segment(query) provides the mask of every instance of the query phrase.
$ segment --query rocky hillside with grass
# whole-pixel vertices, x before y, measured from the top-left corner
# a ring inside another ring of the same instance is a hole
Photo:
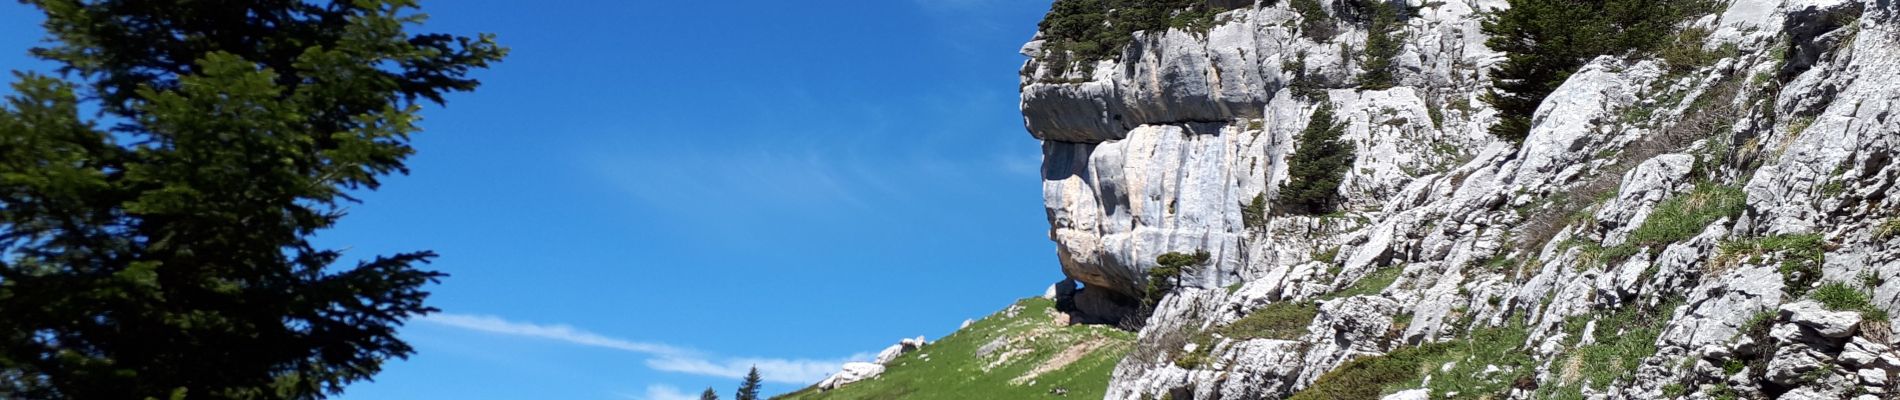
[[[1017,399],[1054,397],[1103,398],[1113,369],[1133,346],[1135,334],[1107,326],[1071,324],[1066,313],[1058,312],[1054,301],[1047,298],[1024,299],[993,315],[968,323],[956,332],[937,341],[885,352],[875,363],[854,363],[833,377],[807,389],[775,397],[782,400],[961,399]]]
[[[1101,396],[1113,399],[1522,399],[1526,398],[1879,399],[1900,395],[1900,357],[1888,317],[1900,293],[1900,165],[1900,4],[1885,0],[1560,1],[1556,0],[1058,0],[1024,52],[1021,105],[1027,129],[1044,144],[1044,201],[1065,280],[1051,307],[1066,318],[1139,332],[1131,349],[1115,365]],[[899,397],[907,387],[865,385],[863,397]],[[908,381],[966,379],[968,371],[941,369]],[[960,398],[1018,398],[1049,393],[1036,390]]]

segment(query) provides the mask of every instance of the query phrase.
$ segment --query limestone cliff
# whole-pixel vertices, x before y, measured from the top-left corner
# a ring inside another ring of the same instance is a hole
[[[1317,2],[1334,20],[1325,35],[1312,35],[1313,10],[1298,10],[1296,1],[1208,2],[1209,24],[1137,31],[1111,57],[1088,58],[1039,38],[1026,45],[1021,104],[1028,131],[1043,142],[1045,204],[1062,271],[1082,288],[1063,291],[1062,304],[1077,316],[1107,322],[1143,315],[1137,348],[1116,367],[1108,398],[1236,399],[1281,398],[1359,378],[1393,398],[1843,398],[1886,395],[1900,362],[1885,316],[1900,295],[1900,203],[1895,155],[1900,147],[1900,5],[1888,0],[1734,0],[1682,23],[1710,61],[1682,69],[1649,57],[1600,57],[1575,72],[1538,107],[1529,136],[1520,143],[1487,134],[1498,114],[1479,98],[1491,86],[1487,71],[1504,56],[1484,46],[1484,13],[1509,6],[1504,0],[1411,1],[1399,28],[1394,87],[1373,90],[1360,85],[1370,31],[1341,0]],[[1342,212],[1321,216],[1286,215],[1272,210],[1302,129],[1322,102],[1331,106],[1357,152],[1339,187]],[[1209,252],[1209,260],[1187,269],[1151,310],[1142,310],[1158,255]]]

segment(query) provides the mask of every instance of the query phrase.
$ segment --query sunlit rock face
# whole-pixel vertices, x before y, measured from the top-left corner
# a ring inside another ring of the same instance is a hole
[[[1684,25],[1709,32],[1700,46],[1719,58],[1683,69],[1652,58],[1604,57],[1588,62],[1545,99],[1521,144],[1487,134],[1498,113],[1480,100],[1502,55],[1483,46],[1482,13],[1507,6],[1503,1],[1410,1],[1394,88],[1360,89],[1366,25],[1340,22],[1337,34],[1319,41],[1297,32],[1302,16],[1286,1],[1233,4],[1210,29],[1138,32],[1119,57],[1083,69],[1046,64],[1041,39],[1027,44],[1021,104],[1027,130],[1043,142],[1044,203],[1060,269],[1082,287],[1058,293],[1080,321],[1109,322],[1138,315],[1158,255],[1208,251],[1209,261],[1187,269],[1140,325],[1141,348],[1122,361],[1111,384],[1110,398],[1244,399],[1289,397],[1349,361],[1429,343],[1470,340],[1479,332],[1522,332],[1522,339],[1506,346],[1530,361],[1513,365],[1448,365],[1425,374],[1491,376],[1505,382],[1497,398],[1529,398],[1567,390],[1604,398],[1841,397],[1886,393],[1900,362],[1885,320],[1848,322],[1843,311],[1801,302],[1840,283],[1861,294],[1869,305],[1848,314],[1891,309],[1900,293],[1900,222],[1895,146],[1900,138],[1900,49],[1899,4],[1882,0],[1736,0]],[[1331,107],[1356,153],[1339,189],[1343,211],[1330,216],[1287,216],[1272,209],[1303,129],[1323,102]],[[1229,337],[1235,323],[1302,301],[1314,303],[1302,333],[1277,337]],[[1634,341],[1646,348],[1614,376],[1596,376],[1577,354],[1605,342]],[[1440,399],[1429,382],[1399,396]],[[1264,219],[1249,223],[1247,205],[1265,199]],[[1347,2],[1319,1],[1335,12]]]

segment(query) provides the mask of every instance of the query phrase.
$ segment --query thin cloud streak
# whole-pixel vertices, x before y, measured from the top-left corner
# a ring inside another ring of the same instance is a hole
[[[656,384],[648,385],[643,396],[633,396],[623,395],[622,397],[635,400],[699,400],[697,395],[688,393],[670,385]]]
[[[496,316],[446,313],[439,313],[421,317],[419,321],[465,330],[562,342],[576,345],[618,350],[652,356],[644,362],[650,368],[661,371],[726,378],[741,378],[752,368],[757,367],[763,380],[777,383],[808,384],[816,382],[839,370],[844,363],[869,359],[869,353],[859,353],[846,358],[833,360],[760,358],[735,358],[716,360],[689,349],[663,344],[634,341],[606,336],[566,325],[547,325],[510,321]],[[662,385],[649,386],[646,399],[670,399],[656,395],[674,394],[655,390],[675,388]]]
[[[651,359],[646,362],[649,367],[657,370],[736,379],[744,376],[754,367],[759,369],[762,381],[797,384],[807,384],[821,380],[840,370],[845,362],[869,360],[870,355],[861,353],[844,359],[832,360],[795,360],[760,358],[745,358],[714,362],[710,360],[678,357]]]
[[[540,325],[508,321],[495,316],[442,313],[423,316],[420,321],[469,330],[508,335],[530,337],[564,342],[580,345],[620,350],[659,356],[677,356],[691,353],[681,348],[660,344],[637,342],[613,338],[578,329],[567,325]]]

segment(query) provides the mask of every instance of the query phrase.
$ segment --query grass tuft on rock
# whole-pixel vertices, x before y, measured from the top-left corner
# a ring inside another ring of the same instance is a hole
[[[1738,188],[1710,183],[1697,184],[1691,192],[1673,197],[1660,204],[1641,226],[1631,232],[1629,239],[1631,243],[1647,246],[1660,246],[1694,237],[1711,223],[1721,218],[1739,216],[1745,209],[1746,195]]]
[[[1826,246],[1824,238],[1819,234],[1786,234],[1755,238],[1734,239],[1722,243],[1714,264],[1724,265],[1739,262],[1764,262],[1770,257],[1777,257],[1781,259],[1779,270],[1784,280],[1784,292],[1791,296],[1802,296],[1821,278],[1821,268],[1825,260]]]
[[[1809,297],[1822,304],[1825,308],[1835,311],[1856,311],[1860,313],[1864,320],[1875,321],[1888,321],[1887,312],[1873,303],[1870,297],[1866,292],[1847,283],[1835,281],[1827,283],[1815,288],[1809,293]]]
[[[1305,334],[1308,326],[1318,314],[1318,307],[1316,303],[1307,301],[1299,302],[1280,302],[1270,304],[1228,324],[1215,329],[1215,333],[1227,338],[1235,340],[1264,339],[1294,340]]]

